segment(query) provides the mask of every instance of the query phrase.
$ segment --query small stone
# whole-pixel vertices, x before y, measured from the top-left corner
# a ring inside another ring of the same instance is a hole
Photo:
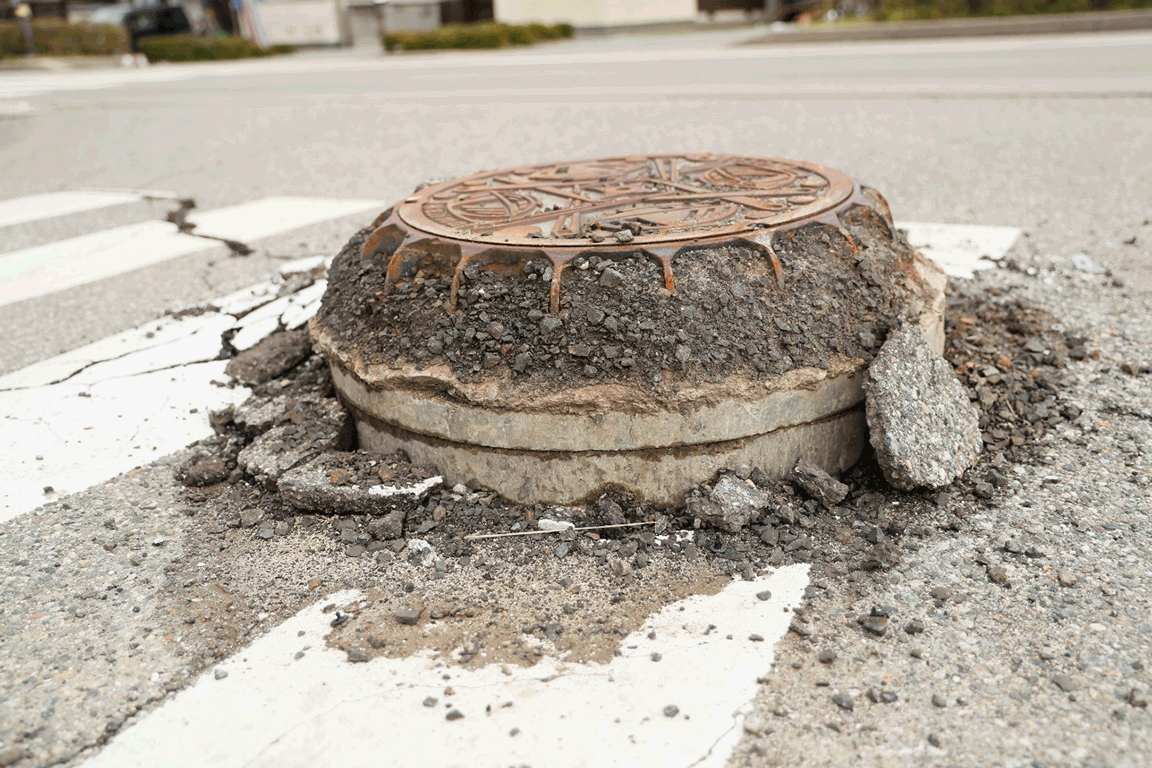
[[[793,468],[791,478],[808,495],[828,508],[834,507],[845,499],[849,491],[848,486],[838,481],[807,457],[801,457]]]
[[[1126,700],[1131,706],[1139,708],[1147,708],[1148,704],[1146,695],[1140,688],[1131,688],[1126,697]]]
[[[264,519],[264,510],[257,508],[249,508],[241,511],[240,516],[240,523],[242,527],[254,527]]]
[[[797,619],[793,619],[790,623],[789,630],[801,637],[806,638],[811,636],[811,630],[803,623]]]
[[[765,601],[770,600],[772,596],[771,592],[768,590],[762,590],[764,591],[757,592],[756,596],[758,600]]]
[[[202,451],[198,451],[182,461],[173,474],[177,481],[187,486],[194,487],[200,487],[212,485],[223,482],[229,477],[231,471],[224,460],[217,456]]]
[[[1052,679],[1052,683],[1065,692],[1071,692],[1076,690],[1079,686],[1076,680],[1069,675],[1065,674],[1057,674]]]
[[[659,662],[662,658],[662,653],[654,652],[650,654],[651,661],[655,662]]]
[[[1008,572],[1003,566],[995,565],[988,565],[986,571],[988,579],[993,583],[1001,585],[1007,583],[1008,579]]]
[[[422,610],[418,608],[411,608],[398,611],[393,615],[395,619],[400,625],[412,626],[418,623]]]
[[[939,488],[950,484],[972,466],[983,447],[978,414],[951,366],[930,348],[918,324],[907,324],[891,332],[869,367],[864,385],[866,396],[866,415],[871,443],[884,476],[894,487],[902,489],[921,487]]]
[[[939,694],[932,694],[931,701],[934,706],[940,708],[947,708],[948,704],[946,698]]]
[[[609,566],[614,575],[619,576],[624,576],[631,573],[631,567],[628,562],[618,557],[614,557],[609,561]]]
[[[763,734],[768,728],[768,722],[761,716],[754,713],[745,717],[743,724],[743,729],[747,734],[756,735]]]
[[[842,693],[832,695],[831,699],[835,705],[846,711],[854,711],[854,701],[850,695]]]
[[[1058,581],[1061,587],[1073,587],[1078,583],[1078,579],[1073,572],[1065,570],[1060,570],[1057,575]]]
[[[679,707],[673,704],[670,704],[663,709],[663,714],[667,717],[672,718],[676,717],[679,713]]]
[[[930,733],[927,738],[928,742],[934,747],[939,748],[941,747],[941,740],[938,735],[934,733]]]
[[[244,385],[252,386],[264,383],[280,376],[290,370],[304,360],[311,352],[311,343],[307,331],[287,331],[269,335],[252,347],[240,353],[229,361],[224,372]]]
[[[347,661],[354,663],[363,663],[368,661],[372,658],[370,652],[362,646],[353,646],[347,650]]]
[[[886,632],[889,620],[887,616],[868,615],[859,617],[858,622],[864,629],[873,634],[879,636],[883,636]]]
[[[624,276],[618,271],[610,267],[602,272],[598,282],[601,286],[612,289],[621,287],[624,283]],[[618,239],[622,233],[628,230],[621,230],[621,233],[616,233]],[[627,240],[631,240],[631,232]]]
[[[702,521],[712,526],[731,533],[739,532],[762,510],[768,505],[770,499],[767,493],[745,481],[726,474],[717,482],[706,503],[698,503],[695,512]]]
[[[424,707],[431,708],[436,706],[438,702],[438,698],[430,696],[424,699],[422,703]]]
[[[756,633],[749,634],[749,640],[755,642],[763,642],[765,638],[761,635]]]
[[[214,669],[214,679],[219,680],[225,679],[229,673],[225,670],[220,668]]]
[[[452,708],[446,715],[446,720],[451,721],[459,720],[465,717],[458,709]]]
[[[952,598],[954,594],[953,590],[945,586],[936,586],[930,592],[931,596],[936,600],[944,602]]]
[[[819,652],[818,657],[819,662],[825,664],[832,664],[837,658],[837,653],[831,649],[825,649]]]

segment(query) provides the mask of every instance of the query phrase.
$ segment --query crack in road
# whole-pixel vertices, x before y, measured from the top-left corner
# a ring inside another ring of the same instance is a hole
[[[170,345],[184,342],[196,335],[200,331],[195,331],[186,336],[126,351],[120,354],[96,360],[89,361],[61,378],[39,384],[23,386],[0,388],[0,393],[32,390],[45,388],[65,383],[93,367],[132,356],[144,352],[163,348]],[[179,363],[150,370],[142,371],[121,376],[113,376],[95,381],[89,384],[96,384],[119,378],[126,378],[180,367],[223,359],[223,344],[221,354],[210,360],[197,360]]]
[[[176,198],[179,207],[166,213],[166,221],[175,225],[181,233],[222,243],[229,248],[233,256],[248,256],[255,252],[255,249],[242,241],[196,232],[196,223],[187,221],[187,216],[196,206],[195,198]],[[156,199],[146,197],[144,199]]]

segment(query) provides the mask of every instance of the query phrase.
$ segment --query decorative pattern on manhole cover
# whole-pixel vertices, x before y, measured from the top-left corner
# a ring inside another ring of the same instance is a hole
[[[529,166],[480,174],[427,187],[397,207],[398,216],[411,227],[443,237],[490,244],[535,247],[592,247],[603,242],[646,244],[734,234],[783,224],[817,215],[847,200],[854,184],[840,172],[809,163],[728,155],[693,154],[636,156]]]
[[[685,251],[738,241],[759,251],[769,260],[779,285],[784,284],[784,268],[774,246],[775,236],[816,222],[837,230],[856,251],[856,244],[839,217],[857,204],[875,210],[890,229],[892,216],[878,192],[857,185],[841,172],[808,162],[714,154],[661,154],[536,165],[485,173],[427,186],[377,218],[374,231],[363,241],[362,256],[389,252],[386,288],[419,274],[452,275],[449,311],[456,307],[461,275],[467,264],[511,268],[538,259],[549,260],[550,310],[557,313],[560,304],[561,276],[567,264],[583,252],[594,251],[610,258],[645,258],[660,262],[667,291],[677,290],[672,260]]]

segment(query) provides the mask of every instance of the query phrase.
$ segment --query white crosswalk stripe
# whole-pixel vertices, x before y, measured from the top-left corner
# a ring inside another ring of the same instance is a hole
[[[47,193],[0,201],[0,228],[70,214],[134,202],[141,200],[141,194],[132,192],[85,191]]]
[[[325,284],[321,280],[300,293],[277,299],[275,282],[257,285],[213,302],[219,311],[163,318],[0,377],[0,455],[7,457],[0,471],[0,523],[32,510],[56,495],[75,492],[177,450],[210,434],[207,411],[244,400],[247,389],[223,387],[225,361],[217,360],[223,332],[233,330],[239,348],[246,348],[279,327],[300,327],[316,309]],[[74,287],[177,257],[220,246],[220,241],[184,234],[172,223],[155,221],[115,228],[0,255],[0,306]],[[373,215],[384,206],[379,201],[276,197],[194,214],[187,219],[206,235],[250,243],[299,228],[355,214]],[[140,198],[136,193],[77,193],[50,193],[0,202],[0,220],[12,225]]]
[[[0,255],[0,306],[64,290],[175,258],[219,247],[221,242],[208,238],[222,238],[246,243],[302,227],[352,214],[381,210],[384,206],[378,201],[282,197],[261,200],[188,216],[188,222],[196,225],[197,236],[180,232],[175,225],[165,222],[144,222],[94,233]],[[31,206],[16,201],[6,201],[14,217]]]

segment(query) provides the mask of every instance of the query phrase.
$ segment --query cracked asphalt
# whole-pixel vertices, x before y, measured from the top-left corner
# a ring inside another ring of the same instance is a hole
[[[1043,438],[1027,462],[979,469],[998,476],[989,498],[954,499],[955,529],[901,536],[902,560],[891,568],[863,573],[833,559],[817,564],[791,634],[777,645],[777,671],[763,677],[730,765],[1144,766],[1152,762],[1152,729],[1147,706],[1152,648],[1152,475],[1152,418],[1148,366],[1152,364],[1152,179],[1138,170],[1152,166],[1152,34],[731,49],[742,33],[708,35],[578,41],[529,52],[365,59],[360,54],[318,53],[164,83],[128,82],[98,90],[68,91],[66,83],[27,99],[36,111],[0,118],[1,196],[90,187],[165,189],[205,210],[277,194],[397,200],[422,181],[537,160],[644,152],[705,150],[798,157],[836,167],[885,193],[898,220],[1017,225],[1027,231],[1004,269],[978,274],[974,290],[1047,309],[1058,332],[1084,337],[1091,356],[1069,364],[1066,399],[1082,413]],[[313,577],[332,587],[358,586],[366,561],[330,558],[321,544],[302,562],[299,550],[251,547],[216,562],[186,556],[211,545],[184,511],[171,475],[177,453],[1,525],[0,688],[21,711],[4,719],[3,749],[29,747],[22,765],[74,764],[183,686],[212,659],[261,635],[291,613]],[[0,309],[0,372],[8,372],[264,279],[287,259],[331,254],[369,217],[357,214],[251,244],[254,253],[238,257],[226,245]],[[165,220],[169,201],[122,206],[4,230],[7,251],[135,222]],[[190,589],[236,616],[214,633],[198,622]],[[224,597],[199,570],[201,561],[240,580],[242,599]],[[889,620],[883,635],[862,626],[875,607]],[[1095,274],[1075,266],[1079,253],[1108,270]]]

